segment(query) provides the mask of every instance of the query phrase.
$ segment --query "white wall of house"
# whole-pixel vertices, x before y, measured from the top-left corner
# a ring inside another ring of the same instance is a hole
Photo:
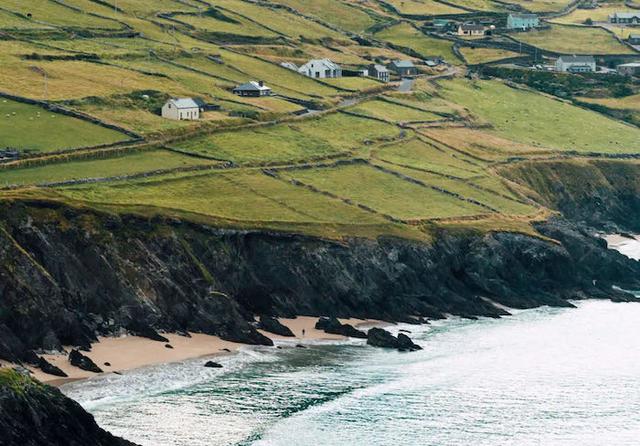
[[[317,78],[335,78],[342,77],[342,71],[339,66],[331,63],[327,63],[323,60],[312,60],[299,68],[299,72],[304,75],[308,77]]]
[[[178,108],[171,100],[163,106],[162,111],[162,117],[167,119],[178,120],[196,120],[200,119],[200,111],[198,107],[192,108]]]

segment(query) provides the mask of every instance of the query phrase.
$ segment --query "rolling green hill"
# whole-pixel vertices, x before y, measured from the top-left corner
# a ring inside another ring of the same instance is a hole
[[[243,0],[121,0],[117,2],[81,0],[23,2],[10,0],[0,4],[0,91],[18,99],[0,99],[0,149],[19,150],[18,159],[5,159],[0,166],[0,200],[39,199],[113,212],[171,216],[223,227],[270,229],[332,238],[391,235],[427,241],[438,227],[456,227],[536,233],[531,224],[551,215],[556,202],[531,192],[536,184],[518,167],[551,159],[571,170],[583,160],[640,156],[640,131],[624,113],[635,113],[632,100],[640,94],[640,85],[632,79],[624,81],[625,89],[592,87],[593,97],[551,96],[504,79],[483,77],[482,66],[518,56],[539,63],[544,52],[636,56],[636,51],[599,26],[571,26],[582,13],[568,12],[535,31],[508,34],[502,27],[507,11],[519,7],[533,12],[560,11],[569,1],[515,1],[468,0],[452,3],[429,1],[277,0],[268,2]],[[434,29],[432,19],[440,14],[461,22],[481,19],[495,22],[499,29],[478,44]],[[172,121],[160,117],[160,109],[168,97],[194,97],[212,105],[198,121]],[[411,60],[418,69],[414,81],[404,83],[394,72],[389,83],[355,75],[370,63],[385,64],[397,59]],[[341,65],[345,76],[339,79],[310,78],[281,65],[328,57]],[[263,98],[239,97],[231,91],[236,85],[253,80],[263,80],[276,95]],[[426,56],[441,56],[447,64],[434,67],[423,63]],[[132,138],[126,131],[141,135],[141,142],[122,144]],[[56,112],[56,105],[74,112],[74,117]]]

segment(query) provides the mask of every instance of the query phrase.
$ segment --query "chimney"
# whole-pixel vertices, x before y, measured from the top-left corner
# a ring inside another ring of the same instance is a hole
[[[260,87],[264,87],[264,81],[260,80],[258,83]]]

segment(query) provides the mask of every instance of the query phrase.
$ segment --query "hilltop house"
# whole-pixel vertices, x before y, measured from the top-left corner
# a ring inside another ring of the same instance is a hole
[[[613,14],[609,15],[609,22],[613,24],[636,24],[634,25],[640,24],[640,11],[638,12],[617,12]]]
[[[308,77],[317,78],[337,78],[342,77],[342,70],[340,66],[330,60],[325,58],[326,59],[314,59],[299,67],[298,72]]]
[[[507,28],[510,29],[525,30],[537,27],[539,26],[539,17],[535,14],[517,14],[509,14],[507,18]]]
[[[630,34],[627,40],[629,44],[634,45],[640,45],[640,34]]]
[[[393,60],[388,66],[390,69],[400,76],[410,76],[417,75],[417,69],[411,60]]]
[[[465,23],[459,25],[457,32],[458,36],[484,36],[487,28],[483,25]]]
[[[272,93],[272,89],[266,86],[263,81],[252,81],[238,86],[233,89],[233,93],[240,96],[251,97],[255,97],[270,96]]]
[[[592,72],[596,72],[596,62],[593,56],[577,55],[571,56],[560,56],[556,62],[556,71],[563,72],[577,73]]]
[[[640,75],[640,63],[636,62],[628,63],[618,65],[616,68],[618,74],[626,76],[636,76]]]
[[[367,69],[369,76],[377,79],[383,82],[388,82],[390,79],[390,73],[388,69],[384,66],[379,64],[370,64]]]
[[[178,120],[198,120],[200,117],[200,113],[201,109],[198,103],[193,98],[173,98],[168,100],[162,108],[162,117],[167,119]]]

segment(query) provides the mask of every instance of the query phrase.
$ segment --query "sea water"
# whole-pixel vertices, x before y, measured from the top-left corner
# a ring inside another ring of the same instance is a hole
[[[196,446],[235,445],[285,446],[376,445],[640,445],[640,304],[585,301],[576,303],[577,309],[542,308],[515,312],[510,318],[472,320],[452,319],[421,327],[395,326],[391,330],[407,329],[424,350],[410,354],[369,347],[359,340],[337,343],[318,342],[303,350],[290,343],[280,343],[281,348],[248,348],[220,360],[224,369],[204,369],[203,359],[142,369],[119,376],[109,376],[68,385],[62,390],[92,412],[100,425],[115,434],[145,446],[192,445]]]

